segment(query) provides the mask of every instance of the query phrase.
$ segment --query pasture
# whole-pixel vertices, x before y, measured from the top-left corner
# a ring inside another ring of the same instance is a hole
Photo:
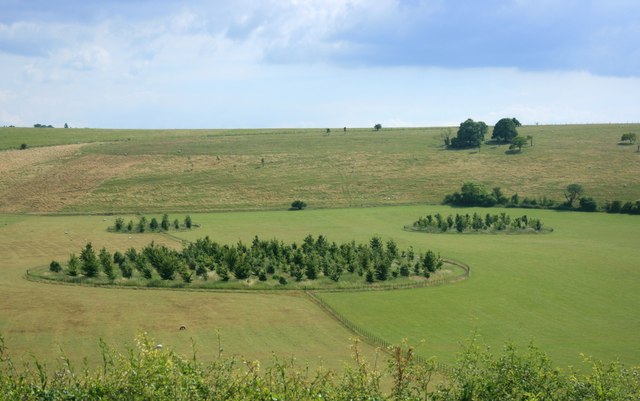
[[[606,360],[618,357],[625,363],[639,364],[640,352],[635,342],[640,325],[636,307],[640,301],[640,273],[637,267],[640,226],[638,216],[542,211],[528,211],[531,216],[541,218],[556,230],[546,235],[447,235],[406,232],[401,226],[426,213],[445,213],[453,210],[443,206],[399,206],[370,208],[309,210],[300,213],[281,211],[213,213],[192,215],[203,228],[177,234],[188,241],[207,234],[221,242],[250,241],[253,235],[299,242],[310,230],[340,241],[355,240],[366,241],[373,232],[396,240],[401,247],[414,246],[416,250],[434,248],[446,256],[469,264],[473,270],[469,280],[454,284],[413,290],[323,293],[319,295],[343,315],[387,341],[398,342],[405,337],[425,356],[436,356],[440,361],[451,362],[462,341],[477,332],[491,345],[498,346],[510,340],[522,345],[532,340],[562,365],[578,363],[580,352]],[[157,234],[119,234],[106,231],[112,219],[98,216],[4,216],[0,222],[0,242],[4,259],[0,275],[0,285],[5,296],[0,313],[0,328],[14,352],[54,358],[60,345],[75,358],[85,355],[96,357],[96,344],[99,336],[112,343],[127,344],[141,330],[187,354],[193,337],[201,356],[213,357],[217,351],[216,331],[220,333],[225,351],[268,361],[272,351],[286,355],[294,353],[299,360],[334,367],[347,360],[351,334],[299,293],[255,293],[112,289],[32,283],[22,279],[25,269],[48,263],[53,256],[62,259],[88,241],[115,249],[144,245],[152,240],[170,245],[175,241]],[[177,330],[182,323],[188,326],[188,331]],[[369,357],[373,349],[366,347]]]
[[[263,130],[127,131],[68,129],[0,129],[0,147],[14,148],[3,152],[0,167],[6,174],[0,175],[0,211],[7,213],[39,212],[52,213],[193,212],[241,210],[286,209],[294,199],[301,198],[314,208],[439,203],[446,194],[456,191],[464,181],[480,181],[489,188],[500,186],[506,194],[518,193],[522,197],[548,197],[563,201],[563,189],[570,183],[582,184],[587,194],[601,203],[611,199],[635,200],[640,192],[640,179],[637,174],[640,158],[634,147],[617,144],[623,133],[640,130],[638,125],[570,125],[566,126],[527,126],[520,129],[521,135],[531,135],[535,144],[519,154],[506,154],[507,145],[485,145],[479,150],[443,150],[443,128],[386,129],[376,132],[371,129],[352,129],[324,134],[322,130]],[[15,150],[21,143],[58,146]]]
[[[505,154],[507,146],[487,145],[475,150],[446,151],[441,147],[443,128],[338,131],[325,135],[323,130],[228,130],[162,131],[0,128],[0,236],[0,330],[13,356],[35,355],[54,364],[61,348],[76,361],[87,355],[90,363],[98,363],[98,338],[125,348],[141,330],[188,356],[193,338],[200,356],[207,360],[218,354],[217,332],[225,352],[267,362],[273,353],[296,356],[300,362],[339,368],[349,357],[350,333],[300,292],[212,292],[99,288],[38,283],[24,280],[25,270],[67,258],[90,240],[96,249],[123,250],[155,242],[172,246],[207,235],[221,243],[250,242],[253,236],[300,242],[308,233],[325,235],[333,241],[367,241],[373,235],[394,239],[402,249],[412,245],[417,251],[429,248],[471,266],[471,278],[460,283],[411,290],[321,293],[322,299],[353,322],[392,343],[407,338],[422,355],[451,363],[461,343],[476,332],[494,347],[511,340],[521,345],[533,340],[560,365],[577,364],[580,352],[605,360],[617,358],[626,363],[640,365],[640,352],[636,340],[640,327],[639,216],[515,209],[490,209],[540,218],[555,231],[544,235],[441,235],[403,231],[403,226],[426,214],[487,213],[482,209],[462,209],[435,205],[466,181],[480,181],[488,187],[500,186],[506,194],[562,200],[564,186],[575,181],[597,200],[636,200],[640,194],[640,156],[633,147],[617,145],[621,134],[640,130],[640,125],[522,126],[520,134],[534,136],[534,146],[524,148],[522,154]],[[136,213],[189,213],[202,227],[197,230],[173,233],[173,237],[157,234],[121,234],[107,231],[114,218],[100,213],[124,213],[135,221]],[[286,211],[292,200],[300,198],[311,206],[300,212]],[[374,348],[363,346],[368,357],[374,358]],[[23,142],[30,148],[15,150]]]

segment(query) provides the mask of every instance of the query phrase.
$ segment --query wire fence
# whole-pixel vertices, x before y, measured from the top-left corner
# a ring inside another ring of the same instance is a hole
[[[394,345],[353,322],[337,311],[316,294],[319,291],[305,291],[306,295],[321,308],[339,322],[346,328],[370,344],[381,349],[387,353]],[[422,282],[418,285],[401,285],[394,287],[389,286],[377,289],[420,288],[421,287],[441,285],[456,282],[470,277],[470,268],[466,265],[455,261],[447,260],[448,263],[461,267],[464,271],[464,275],[453,278]],[[451,367],[441,362],[431,362],[440,373],[450,376],[455,372]],[[424,364],[428,362],[428,359],[422,356],[413,354],[413,358],[418,362]]]

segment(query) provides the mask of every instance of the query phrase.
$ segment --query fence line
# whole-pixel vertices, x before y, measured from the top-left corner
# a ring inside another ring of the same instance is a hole
[[[361,338],[368,343],[388,353],[393,345],[387,341],[352,322],[332,307],[321,298],[316,295],[314,291],[305,291],[306,295],[323,310],[335,319],[346,328]],[[453,373],[453,368],[441,362],[434,362],[435,369],[443,374],[451,376]],[[422,356],[414,354],[413,358],[420,363],[424,364],[428,362],[428,359]],[[470,273],[469,267],[455,262],[455,264],[463,268],[466,272],[464,278],[469,277]],[[444,282],[449,282],[460,281],[458,280],[441,280]]]

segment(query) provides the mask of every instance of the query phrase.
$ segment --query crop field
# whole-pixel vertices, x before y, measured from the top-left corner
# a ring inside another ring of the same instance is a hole
[[[547,196],[561,201],[563,187],[575,181],[597,200],[634,200],[640,197],[640,156],[633,147],[617,145],[621,134],[640,128],[633,125],[523,127],[522,134],[534,136],[534,145],[513,156],[505,154],[506,147],[489,145],[473,151],[447,151],[440,148],[442,129],[352,130],[325,135],[322,130],[180,131],[144,131],[0,129],[0,178],[0,330],[12,354],[28,359],[31,354],[55,364],[61,348],[76,361],[86,356],[90,363],[98,363],[98,338],[125,348],[142,331],[189,356],[193,339],[199,357],[212,358],[218,353],[218,333],[226,354],[239,354],[268,363],[273,351],[282,356],[295,355],[299,362],[336,367],[348,360],[352,334],[301,292],[227,292],[105,288],[40,283],[24,280],[26,270],[66,258],[89,241],[114,251],[156,243],[179,247],[181,240],[193,240],[207,235],[220,243],[250,242],[254,235],[299,243],[307,234],[326,235],[330,241],[368,241],[373,234],[396,241],[401,250],[411,245],[418,251],[429,248],[471,267],[471,277],[458,283],[410,290],[318,293],[320,297],[342,315],[386,341],[396,343],[405,338],[424,356],[451,363],[462,342],[476,333],[495,348],[510,340],[521,345],[533,341],[560,365],[578,364],[581,352],[602,359],[639,365],[640,299],[640,216],[516,209],[451,208],[435,204],[465,181],[474,180],[525,196]],[[555,231],[547,234],[500,235],[484,234],[433,234],[403,231],[403,226],[428,213],[522,213],[541,220]],[[136,220],[136,213],[168,212],[178,218],[188,212],[201,228],[171,234],[126,234],[107,231],[116,216],[97,214],[112,213]],[[296,197],[308,202],[310,209],[295,212],[285,210]],[[367,357],[374,359],[374,347],[362,345]],[[14,150],[21,142],[30,144],[27,150]]]

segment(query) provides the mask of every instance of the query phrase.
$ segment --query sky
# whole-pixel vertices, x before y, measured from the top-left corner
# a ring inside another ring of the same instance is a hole
[[[385,127],[456,126],[469,117],[493,125],[502,117],[516,117],[524,124],[611,123],[640,122],[640,0],[161,0],[0,0],[0,125],[31,126],[35,123],[98,128],[179,128],[370,127],[379,122]]]

